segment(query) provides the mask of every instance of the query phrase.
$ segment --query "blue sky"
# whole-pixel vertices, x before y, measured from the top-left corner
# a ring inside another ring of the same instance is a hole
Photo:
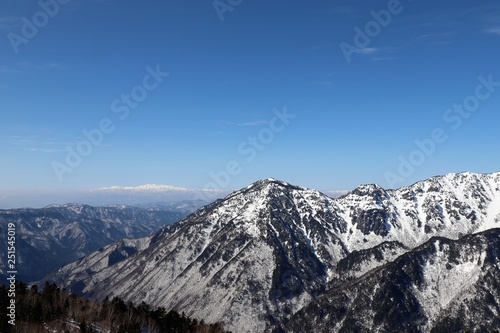
[[[39,2],[22,0],[5,2],[0,10],[0,189],[5,192],[38,190],[69,191],[117,185],[130,186],[152,183],[194,188],[213,187],[235,189],[262,178],[273,177],[303,186],[324,190],[351,189],[362,183],[377,183],[385,187],[398,187],[439,174],[464,171],[493,172],[500,170],[499,138],[500,106],[500,8],[498,1],[366,1],[361,4],[350,1],[213,1],[47,0]],[[466,102],[470,112],[449,110]],[[80,155],[70,163],[66,162],[70,151]],[[93,144],[82,131],[95,133]],[[341,46],[350,45],[351,54],[347,57]],[[366,35],[356,38],[357,30]]]

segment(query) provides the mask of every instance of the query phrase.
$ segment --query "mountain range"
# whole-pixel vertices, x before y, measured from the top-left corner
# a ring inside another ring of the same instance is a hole
[[[500,173],[488,174],[461,173],[435,177],[395,190],[386,190],[375,184],[363,185],[336,200],[316,190],[299,187],[272,178],[259,181],[201,208],[177,223],[167,226],[150,236],[114,243],[59,269],[46,278],[83,295],[97,299],[116,296],[135,303],[145,301],[155,306],[163,306],[209,322],[222,322],[225,328],[237,332],[434,332],[452,331],[456,328],[481,332],[499,328],[500,292],[497,280],[500,216]]]
[[[18,279],[29,282],[38,280],[61,265],[67,264],[104,246],[124,238],[136,238],[150,235],[166,225],[174,223],[192,211],[189,203],[181,203],[145,208],[141,208],[119,205],[99,207],[77,204],[53,205],[40,209],[25,208],[19,209],[0,210],[0,235],[6,235],[8,223],[14,223],[16,228]],[[0,254],[0,277],[5,270],[6,254],[3,250]]]

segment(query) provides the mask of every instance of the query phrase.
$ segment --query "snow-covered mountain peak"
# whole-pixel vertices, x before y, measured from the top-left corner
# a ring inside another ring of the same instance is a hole
[[[424,188],[432,190],[434,186],[439,186],[451,188],[467,186],[481,181],[486,182],[490,180],[496,182],[500,181],[500,172],[494,173],[484,174],[468,172],[464,172],[460,173],[447,173],[449,174],[435,176],[425,180],[420,181],[410,186],[411,187],[417,187]]]
[[[286,182],[273,178],[269,178],[265,179],[259,180],[251,184],[244,189],[251,190],[260,190],[267,187],[276,187],[281,188],[296,187]]]
[[[378,201],[389,198],[389,195],[386,190],[377,184],[364,184],[359,186],[355,189],[346,195],[347,196],[352,195],[350,196],[365,197],[370,197]]]
[[[44,207],[45,208],[58,208],[63,207],[63,205],[57,204],[51,204]]]
[[[269,332],[272,322],[279,322],[295,312],[317,296],[338,276],[337,266],[342,260],[345,265],[360,268],[353,276],[374,275],[373,269],[411,249],[416,248],[436,236],[458,239],[466,235],[500,226],[500,177],[496,174],[484,175],[465,173],[439,176],[396,190],[386,190],[375,184],[362,185],[341,198],[333,199],[315,190],[296,186],[271,178],[260,180],[213,203],[200,209],[177,224],[166,228],[154,235],[147,249],[107,267],[107,260],[100,268],[105,267],[95,275],[73,278],[75,267],[67,267],[60,272],[57,279],[69,287],[75,284],[85,286],[81,291],[97,298],[107,295],[119,295],[132,302],[145,301],[154,305],[185,312],[191,316],[210,321],[222,321],[229,329],[239,332]],[[82,263],[78,269],[86,271],[86,264]],[[450,276],[458,276],[454,270]]]
[[[229,194],[224,200],[228,202],[237,201],[251,201],[264,203],[290,196],[292,191],[307,191],[307,189],[289,184],[289,183],[272,178],[269,178],[257,181],[240,190],[237,190]]]

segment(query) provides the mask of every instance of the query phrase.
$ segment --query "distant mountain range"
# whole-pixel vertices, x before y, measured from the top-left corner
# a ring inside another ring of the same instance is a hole
[[[0,210],[0,235],[6,235],[8,223],[16,223],[18,279],[28,282],[38,280],[51,271],[62,265],[69,263],[104,246],[124,238],[136,238],[150,235],[166,225],[174,223],[194,210],[195,203],[183,202],[184,203],[167,204],[145,208],[141,208],[119,205],[99,207],[77,204],[53,205],[40,209],[20,209]],[[6,256],[6,251],[0,251],[0,269],[5,272]]]
[[[122,241],[105,247],[51,274],[47,278],[86,296],[100,299],[106,296],[117,296],[136,303],[144,301],[155,306],[163,306],[209,322],[222,322],[225,328],[237,332],[421,332],[454,332],[464,330],[487,332],[500,328],[500,290],[498,280],[499,273],[500,217],[500,173],[490,174],[461,173],[435,177],[397,190],[386,190],[376,185],[363,185],[335,200],[318,191],[299,187],[273,179],[259,181],[198,210],[177,223],[164,227],[154,235],[139,239]]]
[[[208,189],[191,189],[166,185],[149,184],[133,187],[115,186],[96,189],[94,190],[66,192],[54,191],[0,191],[0,207],[5,209],[31,207],[44,207],[51,204],[60,203],[74,202],[96,206],[103,206],[117,204],[124,204],[134,206],[144,205],[152,203],[178,202],[183,201],[196,202],[200,202],[204,205],[223,197],[230,192],[226,190]]]

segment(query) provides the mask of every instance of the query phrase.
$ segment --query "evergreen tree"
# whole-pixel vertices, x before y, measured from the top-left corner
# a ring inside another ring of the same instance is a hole
[[[94,333],[94,324],[99,324],[104,331],[127,333],[141,333],[142,328],[147,328],[154,332],[197,333],[224,333],[220,325],[207,325],[187,317],[184,313],[180,314],[174,311],[167,312],[164,307],[152,308],[146,303],[142,302],[136,307],[131,303],[126,304],[121,298],[115,296],[111,302],[108,298],[101,302],[95,302],[78,297],[52,283],[46,283],[41,293],[36,286],[30,287],[20,282],[16,288],[16,330],[4,320],[0,320],[0,333],[23,332],[40,332],[53,331],[65,333],[69,331],[66,322],[71,319],[79,323],[80,332],[87,333]],[[0,285],[0,315],[4,318],[8,317],[6,311],[10,302],[8,286]]]
[[[80,324],[79,326],[80,330],[81,333],[87,333],[87,325],[84,319]]]

